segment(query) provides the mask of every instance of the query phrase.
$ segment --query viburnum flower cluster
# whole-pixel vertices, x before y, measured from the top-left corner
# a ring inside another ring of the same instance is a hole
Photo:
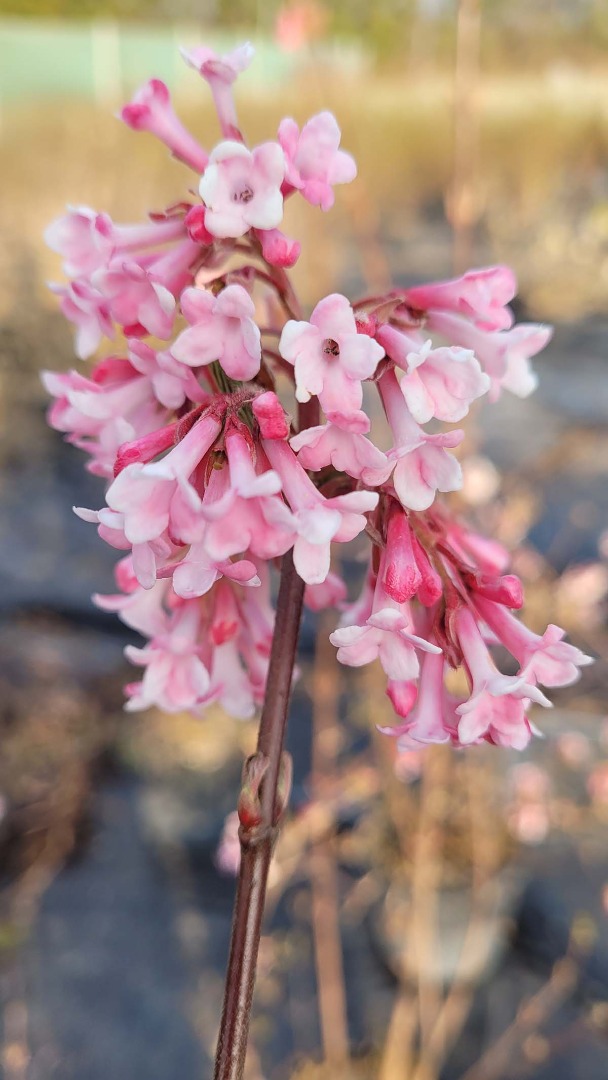
[[[513,323],[514,274],[504,266],[472,271],[457,279],[395,291],[355,302],[337,293],[322,298],[305,318],[287,275],[301,249],[281,228],[287,199],[298,196],[327,212],[333,204],[335,186],[355,179],[354,159],[340,147],[339,125],[328,111],[299,126],[284,118],[275,139],[249,149],[238,126],[231,86],[252,60],[253,49],[247,44],[222,57],[205,48],[184,51],[184,60],[206,80],[213,95],[223,139],[208,153],[177,118],[166,85],[153,78],[121,112],[127,126],[156,135],[197,176],[189,188],[198,192],[137,225],[116,225],[105,212],[73,207],[46,232],[49,245],[62,256],[67,283],[52,287],[76,332],[75,353],[83,360],[102,350],[90,372],[44,373],[45,385],[54,399],[49,422],[89,455],[88,469],[109,481],[103,508],[75,510],[123,555],[116,568],[117,594],[95,600],[148,640],[144,647],[126,649],[143,678],[127,686],[127,709],[202,710],[214,701],[236,717],[251,717],[264,696],[274,621],[271,569],[290,549],[311,610],[337,607],[340,623],[330,637],[341,663],[357,667],[379,659],[397,720],[390,730],[403,749],[434,743],[466,745],[483,741],[523,749],[534,730],[528,715],[530,704],[550,705],[542,688],[570,685],[588,660],[555,625],[537,636],[512,613],[523,605],[522,588],[501,545],[470,530],[436,496],[462,487],[461,467],[453,451],[464,437],[457,425],[480,397],[496,400],[504,390],[525,397],[537,384],[529,361],[551,338],[548,327]],[[362,593],[349,602],[345,582],[331,569],[332,549],[365,533],[370,556]],[[376,394],[391,432],[391,449],[381,451],[371,426]],[[456,697],[446,689],[446,674],[463,666],[470,692]],[[503,674],[491,653],[498,644],[513,657],[512,674]]]

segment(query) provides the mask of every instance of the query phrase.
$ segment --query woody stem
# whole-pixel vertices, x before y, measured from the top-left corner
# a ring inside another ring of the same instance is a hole
[[[304,583],[295,570],[292,550],[283,555],[275,624],[265,697],[259,729],[256,755],[264,761],[265,769],[259,788],[259,811],[255,825],[242,824],[239,832],[241,858],[233,918],[230,949],[216,1057],[214,1080],[241,1080],[244,1073],[251,1009],[268,875],[274,842],[278,831],[282,799],[277,798],[293,673],[303,605]]]
[[[303,599],[304,583],[296,573],[291,550],[283,556],[276,618],[265,699],[258,736],[257,751],[267,759],[268,765],[260,786],[260,823],[252,828],[240,826],[241,859],[234,912],[229,960],[226,976],[224,1002],[218,1041],[214,1080],[241,1080],[244,1071],[250,1016],[269,866],[278,825],[275,819],[275,804]]]

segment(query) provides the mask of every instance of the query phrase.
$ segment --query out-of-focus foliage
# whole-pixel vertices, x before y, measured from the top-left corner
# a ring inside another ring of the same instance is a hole
[[[382,64],[399,64],[416,59],[425,65],[444,64],[453,59],[458,0],[377,0],[372,5],[365,0],[273,0],[254,4],[247,0],[0,0],[0,14],[30,17],[78,19],[101,18],[156,21],[179,20],[201,23],[201,27],[273,34],[284,20],[299,27],[304,44],[313,42],[321,34],[345,39],[353,38],[370,49]],[[483,46],[486,62],[493,67],[535,67],[553,62],[555,58],[600,60],[608,46],[608,6],[604,0],[484,0],[480,3],[483,25]]]

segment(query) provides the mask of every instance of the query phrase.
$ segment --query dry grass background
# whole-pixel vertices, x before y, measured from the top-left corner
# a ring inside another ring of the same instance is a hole
[[[557,71],[552,74],[508,79],[484,76],[479,89],[480,157],[476,204],[479,257],[509,261],[516,267],[527,304],[539,315],[571,318],[605,307],[608,291],[608,72]],[[244,132],[253,143],[273,136],[281,116],[291,114],[302,120],[322,108],[331,108],[343,128],[343,145],[353,152],[359,166],[359,181],[338,193],[337,208],[329,218],[298,203],[288,205],[286,227],[307,238],[296,275],[308,301],[347,272],[365,276],[350,235],[365,230],[369,214],[375,215],[396,273],[417,272],[411,249],[422,217],[426,224],[441,224],[452,167],[452,86],[445,76],[413,80],[375,77],[332,79],[331,75],[313,67],[285,88],[267,95],[241,89],[238,108]],[[67,199],[107,209],[117,220],[137,219],[145,207],[159,208],[178,198],[193,178],[149,136],[130,132],[107,110],[72,101],[46,101],[15,106],[5,112],[1,156],[4,196],[0,217],[2,248],[0,315],[22,299],[23,282],[10,263],[27,252],[31,265],[30,294],[45,302],[44,278],[58,275],[57,259],[44,251],[40,235],[48,220],[60,212]],[[206,145],[212,145],[219,135],[203,85],[199,103],[191,95],[180,103],[183,117]]]

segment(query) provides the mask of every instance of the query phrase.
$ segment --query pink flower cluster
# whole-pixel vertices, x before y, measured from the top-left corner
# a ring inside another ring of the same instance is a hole
[[[277,139],[249,149],[238,126],[231,86],[253,57],[248,44],[221,58],[205,47],[184,53],[184,59],[210,84],[223,140],[208,153],[178,120],[163,82],[151,80],[121,112],[129,127],[151,133],[198,174],[198,197],[178,203],[141,225],[115,225],[105,213],[74,207],[48,228],[47,243],[63,257],[67,284],[52,286],[76,332],[76,354],[83,360],[104,347],[91,372],[44,373],[45,384],[53,399],[49,422],[89,455],[89,469],[109,481],[102,509],[76,509],[122,557],[117,567],[118,594],[95,599],[149,641],[126,651],[143,678],[127,687],[128,709],[201,710],[214,701],[238,718],[251,716],[264,698],[273,622],[271,565],[289,550],[306,587],[305,600],[314,611],[337,605],[342,618],[331,638],[341,662],[355,667],[379,659],[398,720],[391,730],[403,748],[441,741],[461,745],[483,741],[522,748],[530,737],[529,705],[550,705],[541,688],[568,685],[589,660],[554,626],[536,636],[511,613],[522,605],[521,583],[507,571],[508,553],[455,520],[435,496],[461,487],[461,467],[453,453],[464,433],[454,427],[479,397],[530,393],[536,382],[528,361],[551,337],[548,327],[512,324],[513,274],[504,266],[470,272],[459,279],[395,291],[355,303],[338,293],[323,297],[305,320],[286,272],[298,258],[300,245],[281,232],[285,201],[296,194],[326,211],[334,204],[334,186],[355,179],[355,161],[340,148],[340,131],[333,115],[324,111],[300,127],[289,117],[280,123]],[[367,534],[370,563],[361,597],[348,604],[344,581],[330,569],[333,546]],[[370,398],[377,392],[393,442],[384,452],[372,432]],[[469,696],[457,699],[446,690],[445,673],[462,665],[469,683]],[[510,652],[518,673],[502,675],[489,651],[497,643]],[[282,404],[294,394],[297,423]],[[105,342],[126,341],[117,355]]]

